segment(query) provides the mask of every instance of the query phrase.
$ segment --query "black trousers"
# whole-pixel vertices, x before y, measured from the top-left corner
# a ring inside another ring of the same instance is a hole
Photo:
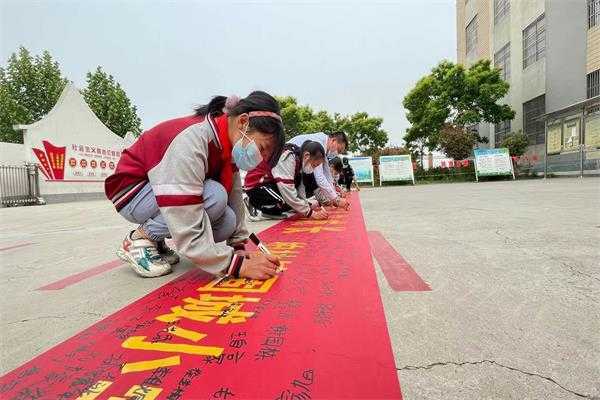
[[[352,175],[347,177],[344,173],[341,173],[338,180],[338,184],[343,185],[346,187],[347,191],[349,191],[351,190],[351,186],[354,176]]]
[[[290,211],[291,207],[286,203],[281,195],[277,186],[275,183],[268,183],[249,190],[246,193],[252,206],[264,213],[272,215],[280,215],[284,212]],[[303,174],[302,177],[307,197],[312,197],[317,187],[316,181],[313,174]]]
[[[254,188],[250,190],[246,191],[251,205],[262,212],[271,215],[280,215],[284,212],[290,211],[291,207],[286,204],[275,183],[269,183]]]

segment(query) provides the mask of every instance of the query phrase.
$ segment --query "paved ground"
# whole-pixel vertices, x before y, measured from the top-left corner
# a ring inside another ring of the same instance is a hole
[[[547,180],[394,187],[364,191],[361,196],[369,230],[380,230],[391,243],[432,287],[432,292],[396,293],[390,291],[382,275],[378,273],[402,390],[407,399],[577,399],[583,395],[600,397],[600,179],[555,179]]]
[[[406,399],[555,399],[600,398],[600,178],[465,184],[392,187],[362,190],[361,195],[368,229],[379,230],[433,288],[431,292],[392,292],[378,268],[377,272],[402,389]],[[126,268],[117,268],[59,291],[34,291],[40,286],[115,259],[114,249],[129,227],[105,201],[86,202],[0,210],[0,286],[3,295],[0,305],[0,374],[5,373],[191,268],[188,264],[180,266],[173,275],[152,280],[139,279]],[[269,225],[263,222],[252,227],[257,231]]]

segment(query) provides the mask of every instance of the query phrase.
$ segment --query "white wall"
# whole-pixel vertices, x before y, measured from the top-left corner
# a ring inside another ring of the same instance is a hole
[[[25,149],[23,144],[19,144],[11,143],[0,142],[0,165],[6,165],[19,166],[23,165],[26,160],[26,154]]]

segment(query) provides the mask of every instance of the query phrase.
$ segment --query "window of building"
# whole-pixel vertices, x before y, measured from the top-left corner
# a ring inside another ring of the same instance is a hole
[[[494,59],[494,65],[496,68],[500,68],[501,72],[501,76],[505,81],[509,81],[510,77],[510,43],[508,43],[496,53],[495,52]]]
[[[530,144],[543,144],[545,141],[545,126],[543,118],[541,118],[545,113],[545,95],[542,95],[523,103],[524,132],[528,137]]]
[[[523,30],[523,68],[524,68],[545,57],[545,21],[543,13],[539,18]]]
[[[587,98],[591,98],[600,95],[600,70],[597,70],[587,74]]]
[[[506,136],[506,135],[510,133],[511,127],[511,120],[506,120],[494,125],[495,145],[496,148],[500,147],[502,142]]]
[[[600,23],[600,0],[588,0],[588,28],[590,29],[594,27],[598,24]]]
[[[478,19],[477,14],[467,26],[465,30],[466,36],[466,52],[467,56],[471,56],[475,54],[478,38]]]
[[[510,9],[510,0],[494,0],[494,20],[495,24],[496,24],[506,17],[509,13]]]

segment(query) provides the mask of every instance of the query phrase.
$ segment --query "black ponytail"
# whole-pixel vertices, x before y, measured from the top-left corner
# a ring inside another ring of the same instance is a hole
[[[223,114],[223,110],[227,97],[223,96],[214,96],[208,104],[200,106],[195,109],[195,115],[205,117],[209,115],[213,117],[217,117]]]

